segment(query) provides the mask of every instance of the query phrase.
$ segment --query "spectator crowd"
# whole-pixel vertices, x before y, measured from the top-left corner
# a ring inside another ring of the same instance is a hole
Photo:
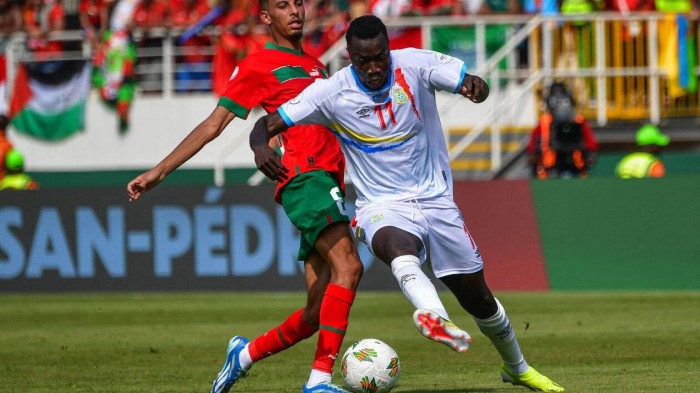
[[[51,0],[0,0],[0,53],[4,53],[4,49],[13,33],[24,32],[27,36],[25,48],[35,60],[41,62],[60,57],[64,51],[76,48],[66,41],[56,37],[56,32],[80,30],[94,55],[104,47],[109,32],[126,31],[138,50],[139,83],[145,92],[159,91],[162,87],[162,37],[169,35],[176,37],[176,90],[180,92],[205,91],[213,90],[220,95],[237,62],[248,54],[262,48],[269,39],[269,31],[259,20],[259,0],[78,0],[71,1]],[[344,34],[348,19],[348,3],[325,0],[309,0],[305,44],[308,53],[315,57],[319,56]]]
[[[164,37],[171,37],[175,44],[174,90],[179,93],[198,92],[213,92],[220,97],[237,63],[248,55],[262,48],[270,40],[269,29],[259,21],[259,0],[0,0],[0,96],[7,97],[6,49],[14,33],[25,33],[25,51],[43,73],[51,73],[67,50],[89,51],[96,69],[103,65],[102,79],[92,79],[103,98],[111,101],[126,128],[130,103],[136,84],[143,94],[162,93],[165,71],[163,61]],[[383,17],[455,16],[505,14],[619,12],[624,15],[636,11],[655,11],[692,14],[691,22],[697,19],[700,0],[305,0],[307,9],[304,43],[305,52],[318,58],[343,36],[350,21],[359,15],[372,14]],[[397,29],[391,33],[392,48],[421,45],[421,29]],[[0,139],[7,142],[0,158],[5,155],[11,146],[5,137],[9,108],[8,100],[0,100]],[[62,31],[81,31],[82,41],[69,42],[59,37]],[[442,50],[433,43],[434,49],[458,56],[459,49],[449,48]],[[448,40],[454,47],[455,35],[447,34]],[[120,69],[106,69],[106,65],[120,64]],[[109,85],[117,80],[118,86]],[[0,177],[3,164],[0,160]],[[465,35],[458,31],[457,36]]]
[[[35,60],[46,60],[66,49],[61,40],[52,40],[50,34],[65,30],[80,30],[93,52],[98,52],[108,31],[116,29],[127,30],[139,50],[137,75],[143,91],[158,92],[162,87],[162,37],[166,34],[180,34],[192,29],[195,33],[177,42],[176,90],[181,92],[214,90],[220,96],[228,78],[238,62],[248,54],[260,49],[269,39],[269,31],[259,20],[259,0],[0,0],[0,53],[12,32],[27,33],[26,48],[33,53]],[[625,13],[633,11],[656,10],[668,12],[696,12],[699,0],[306,0],[307,22],[304,48],[311,55],[317,58],[342,36],[350,20],[359,15],[372,14],[382,17],[416,16],[548,13],[583,13],[597,11],[613,11]],[[400,36],[393,46],[419,46],[418,33],[408,31],[403,42]],[[126,10],[125,17],[118,18],[119,9]]]

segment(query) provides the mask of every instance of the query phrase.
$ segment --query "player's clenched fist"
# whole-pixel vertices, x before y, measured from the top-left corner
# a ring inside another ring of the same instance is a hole
[[[489,93],[489,88],[487,83],[481,78],[477,76],[473,75],[466,75],[462,82],[460,94],[469,99],[475,103],[480,103],[484,101],[488,97]]]

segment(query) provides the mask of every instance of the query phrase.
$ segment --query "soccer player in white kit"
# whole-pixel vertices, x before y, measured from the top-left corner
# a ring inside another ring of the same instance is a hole
[[[281,163],[278,155],[266,144],[271,137],[296,124],[321,124],[329,128],[339,140],[348,165],[348,174],[358,194],[356,216],[352,224],[356,236],[365,243],[376,256],[391,267],[408,299],[417,307],[413,322],[428,336],[434,322],[442,323],[444,309],[434,288],[419,267],[429,257],[435,274],[451,291],[483,332],[492,342],[503,359],[500,369],[502,380],[537,391],[563,392],[564,388],[529,366],[524,358],[504,308],[492,294],[484,278],[482,258],[453,199],[453,189],[448,154],[439,118],[435,96],[437,90],[451,91],[479,104],[488,97],[488,86],[483,79],[466,73],[466,66],[462,61],[433,51],[408,49],[390,51],[386,27],[379,18],[369,15],[353,19],[346,34],[347,47],[352,64],[325,80],[318,80],[293,99],[257,122],[250,136],[250,144],[255,154],[256,166],[271,179],[284,179],[288,170]]]

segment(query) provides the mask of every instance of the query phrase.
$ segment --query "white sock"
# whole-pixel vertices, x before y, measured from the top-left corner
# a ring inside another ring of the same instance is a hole
[[[253,363],[252,359],[251,358],[249,350],[249,345],[251,344],[246,344],[244,348],[239,354],[239,361],[242,367],[242,368],[247,370]]]
[[[443,318],[449,320],[449,316],[442,303],[433,284],[420,267],[420,261],[418,257],[411,255],[405,255],[395,258],[391,263],[392,272],[398,282],[403,293],[415,308],[429,309],[434,311]]]
[[[501,356],[507,367],[515,374],[521,374],[527,371],[529,367],[526,362],[520,348],[509,320],[500,302],[496,299],[498,308],[496,314],[486,319],[473,318],[483,334],[487,336],[492,342]]]
[[[332,375],[329,373],[314,369],[312,369],[310,375],[309,379],[306,384],[307,388],[310,388],[316,386],[321,383],[330,383]]]

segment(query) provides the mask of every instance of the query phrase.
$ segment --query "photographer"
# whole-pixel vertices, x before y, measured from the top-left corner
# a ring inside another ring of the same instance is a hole
[[[546,101],[547,111],[541,115],[539,123],[532,132],[527,148],[534,177],[544,179],[556,177],[561,178],[586,177],[589,170],[596,161],[598,146],[592,129],[581,114],[576,114],[574,100],[563,83],[552,83]]]

